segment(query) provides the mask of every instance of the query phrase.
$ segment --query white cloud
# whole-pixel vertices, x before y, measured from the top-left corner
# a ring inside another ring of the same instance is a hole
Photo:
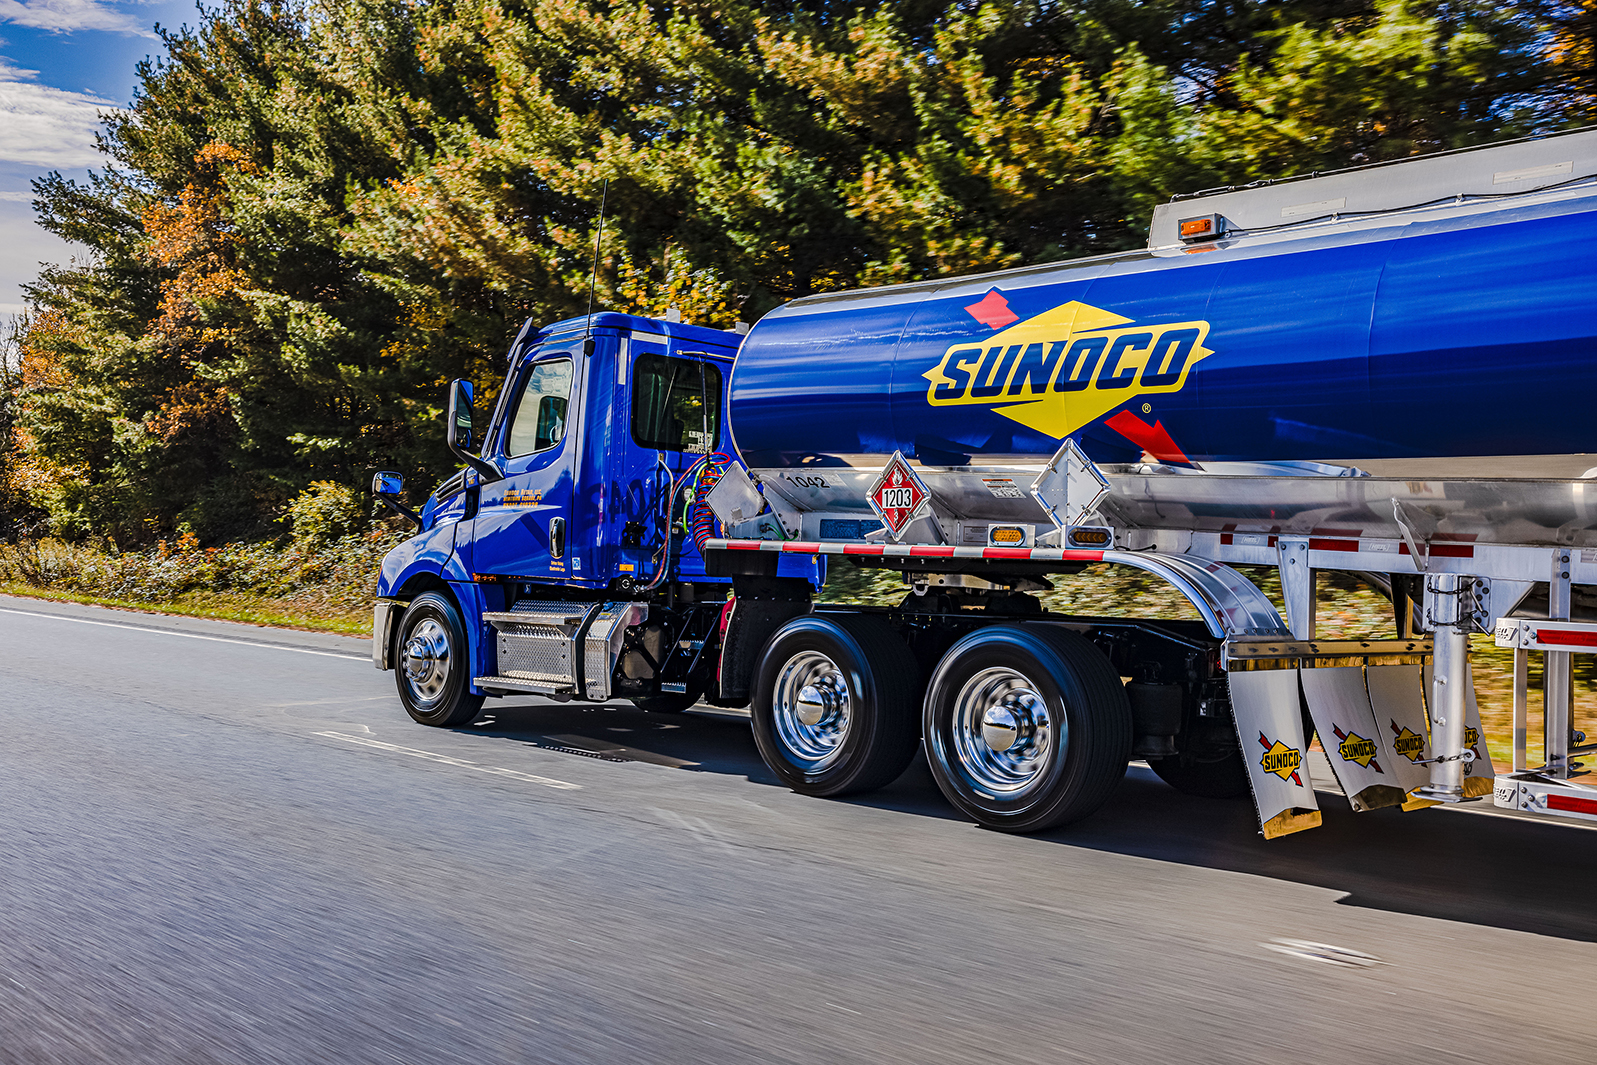
[[[90,94],[57,89],[36,82],[37,71],[19,70],[0,58],[0,163],[23,163],[47,167],[80,168],[104,164],[104,157],[94,148],[94,133],[101,126],[100,112],[117,108],[113,102]]]
[[[60,33],[82,30],[99,30],[154,37],[148,28],[135,21],[126,14],[96,0],[0,0],[0,22],[9,22],[21,26]]]
[[[32,207],[27,202],[0,202],[0,279],[0,331],[4,331],[4,317],[22,312],[24,305],[23,286],[37,278],[41,262],[66,263],[75,255],[85,256],[88,251],[80,246],[69,244],[37,225]]]
[[[0,191],[0,202],[31,202],[35,195],[32,191]]]

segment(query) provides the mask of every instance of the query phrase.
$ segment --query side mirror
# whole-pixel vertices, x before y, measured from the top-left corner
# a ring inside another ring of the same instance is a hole
[[[474,414],[473,407],[473,386],[468,380],[458,379],[451,383],[447,414],[448,442],[451,450],[472,450]]]
[[[472,453],[475,440],[473,428],[473,389],[469,380],[457,379],[451,383],[446,420],[446,443],[453,454],[487,482],[502,479],[503,473],[491,463]]]
[[[380,503],[390,510],[413,522],[419,530],[424,529],[424,522],[420,515],[399,503],[397,498],[403,489],[403,478],[399,473],[388,471],[380,471],[374,475],[372,483],[372,493]]]

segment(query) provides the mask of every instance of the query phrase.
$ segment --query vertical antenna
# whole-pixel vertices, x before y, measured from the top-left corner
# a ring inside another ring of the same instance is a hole
[[[583,348],[585,356],[591,356],[595,349],[591,331],[592,323],[593,303],[600,256],[604,218],[607,199],[608,179],[604,179],[601,193],[601,203],[598,215],[598,223],[586,318]]]

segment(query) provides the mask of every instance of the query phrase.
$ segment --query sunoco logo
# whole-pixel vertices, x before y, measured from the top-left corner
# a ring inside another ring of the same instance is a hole
[[[1075,300],[1004,328],[986,339],[949,346],[937,366],[922,375],[930,382],[926,399],[931,406],[980,405],[1054,438],[1064,438],[1135,396],[1181,391],[1194,364],[1214,353],[1202,345],[1211,327],[1205,320],[1141,327],[1130,319]],[[1007,317],[986,318],[972,310],[973,315],[993,325],[1015,320],[1004,304]]]
[[[1400,726],[1393,719],[1390,724],[1394,737],[1392,744],[1394,751],[1401,756],[1405,757],[1412,763],[1420,760],[1424,752],[1425,739],[1405,726]]]
[[[1344,732],[1333,723],[1333,733],[1339,741],[1337,752],[1343,760],[1354,763],[1366,768],[1373,768],[1377,772],[1383,772],[1375,757],[1380,753],[1378,744],[1372,739],[1361,737],[1355,732]]]
[[[1295,783],[1301,786],[1302,782],[1298,772],[1301,762],[1301,750],[1288,747],[1278,740],[1270,741],[1261,730],[1258,741],[1265,749],[1260,762],[1262,768],[1267,772],[1276,775],[1284,781],[1289,778]]]

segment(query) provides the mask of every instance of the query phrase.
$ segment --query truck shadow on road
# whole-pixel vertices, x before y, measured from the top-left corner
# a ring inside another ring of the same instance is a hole
[[[1202,799],[1179,794],[1144,768],[1135,765],[1103,809],[1082,822],[1024,839],[1030,845],[1082,848],[1260,876],[1345,892],[1340,903],[1588,942],[1597,941],[1597,908],[1589,904],[1589,889],[1597,880],[1597,829],[1436,807],[1407,814],[1392,808],[1355,815],[1339,794],[1321,791],[1322,827],[1272,841],[1262,840],[1250,802]],[[741,777],[762,785],[780,786],[759,757],[745,720],[701,714],[648,714],[631,708],[503,704],[470,730],[576,755],[649,763]],[[961,820],[936,787],[919,755],[906,772],[886,789],[840,801],[862,808],[920,817]]]
[[[1346,892],[1339,903],[1590,942],[1597,941],[1597,908],[1590,903],[1590,886],[1597,878],[1597,832],[1582,826],[1536,821],[1470,810],[1433,808],[1408,813],[1392,808],[1354,814],[1340,794],[1319,792],[1323,826],[1269,842],[1259,836],[1251,802],[1197,799],[1177,793],[1147,770],[1134,767],[1109,803],[1090,819],[1037,838],[1068,845],[1269,877]]]

